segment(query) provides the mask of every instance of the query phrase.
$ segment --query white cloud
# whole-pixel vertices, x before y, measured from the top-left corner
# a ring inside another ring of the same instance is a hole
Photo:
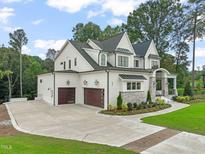
[[[47,5],[58,9],[62,11],[65,11],[71,13],[75,13],[79,11],[83,8],[85,8],[91,4],[96,3],[97,3],[97,0],[47,0]]]
[[[34,47],[37,48],[38,48],[46,50],[50,48],[52,48],[56,50],[60,50],[61,46],[62,47],[66,40],[45,40],[37,39],[39,40],[35,40],[34,43]]]
[[[9,17],[10,17],[15,15],[14,10],[13,8],[3,7],[4,8],[0,8],[0,23],[6,24],[8,21]]]
[[[34,25],[38,25],[44,21],[44,19],[40,19],[32,21],[33,26]]]
[[[92,5],[96,5],[100,7],[99,11],[89,11],[87,17],[90,18],[100,15],[106,12],[110,12],[115,16],[126,16],[131,12],[140,4],[143,2],[148,1],[146,0],[76,0],[72,1],[66,0],[47,0],[47,5],[69,13],[74,13],[78,12],[82,9]]]
[[[102,7],[103,10],[106,11],[111,11],[114,16],[128,16],[130,12],[132,12],[137,6],[143,2],[147,1],[145,0],[103,0]]]
[[[196,57],[205,57],[205,47],[203,48],[196,48]]]
[[[2,26],[3,31],[10,33],[11,33],[18,29],[23,29],[20,27],[16,27],[8,26],[4,26],[3,28]]]
[[[28,47],[24,45],[22,48],[22,50],[23,54],[27,54],[27,55],[31,53],[31,49]]]
[[[38,56],[43,59],[46,59],[46,54],[42,53],[41,53],[36,56]]]
[[[5,3],[9,3],[20,2],[27,3],[32,1],[34,0],[0,0],[0,2]]]
[[[119,25],[121,25],[124,21],[120,19],[116,18],[112,18],[112,19],[108,21],[109,24],[114,26]]]
[[[89,19],[94,17],[97,16],[101,15],[102,17],[104,15],[104,11],[100,10],[102,11],[94,11],[90,10],[87,15],[88,20]]]

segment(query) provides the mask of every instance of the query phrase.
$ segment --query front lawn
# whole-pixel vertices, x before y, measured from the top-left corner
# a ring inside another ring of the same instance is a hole
[[[17,134],[19,135],[12,136],[0,137],[0,153],[11,154],[63,154],[134,154],[134,152],[132,152],[119,148],[102,145],[97,144],[93,144],[77,141],[60,139],[45,137],[32,135],[24,134]]]
[[[143,118],[143,122],[155,125],[163,126],[166,127],[183,131],[191,132],[193,133],[205,135],[205,101],[204,103],[190,104],[192,105],[188,107],[177,111],[161,115]]]

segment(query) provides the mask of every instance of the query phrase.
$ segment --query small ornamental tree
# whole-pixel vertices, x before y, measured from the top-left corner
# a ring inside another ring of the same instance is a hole
[[[120,92],[119,95],[117,98],[117,109],[120,110],[122,109],[122,104],[123,102],[122,97]]]
[[[150,91],[148,89],[147,96],[147,102],[151,102],[150,103],[152,102]]]
[[[190,82],[187,82],[185,86],[184,92],[184,96],[193,96],[193,92],[191,86],[190,87]]]

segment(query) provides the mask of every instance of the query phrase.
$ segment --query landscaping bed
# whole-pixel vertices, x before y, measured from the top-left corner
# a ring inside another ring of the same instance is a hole
[[[205,102],[201,103],[191,104],[189,107],[179,110],[169,113],[161,115],[143,118],[143,122],[155,125],[166,127],[179,130],[181,131],[185,131],[198,134],[205,135]]]
[[[171,105],[169,104],[156,104],[155,106],[151,107],[152,106],[148,107],[144,107],[137,109],[139,108],[134,108],[131,110],[124,109],[120,110],[115,109],[111,110],[103,110],[99,113],[111,115],[117,115],[121,116],[132,115],[145,113],[158,111],[161,110],[171,107]]]

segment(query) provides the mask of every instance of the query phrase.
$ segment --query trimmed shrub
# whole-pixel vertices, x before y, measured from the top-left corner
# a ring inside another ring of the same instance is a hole
[[[136,109],[138,105],[136,104],[138,103],[133,103],[133,108],[135,108]]]
[[[177,102],[188,103],[190,101],[190,97],[188,96],[178,96],[176,99]]]
[[[133,109],[133,104],[131,103],[127,103],[127,105],[128,111],[132,111]]]
[[[184,96],[193,96],[193,94],[190,84],[190,82],[187,82],[185,86],[184,92]]]
[[[147,96],[147,102],[152,102],[152,100],[151,95],[149,90],[148,89]]]
[[[161,105],[165,104],[165,100],[162,99],[158,97],[157,99],[156,97],[156,104],[157,102],[160,106]]]
[[[117,109],[120,110],[122,109],[123,100],[120,92],[119,95],[117,98]]]

